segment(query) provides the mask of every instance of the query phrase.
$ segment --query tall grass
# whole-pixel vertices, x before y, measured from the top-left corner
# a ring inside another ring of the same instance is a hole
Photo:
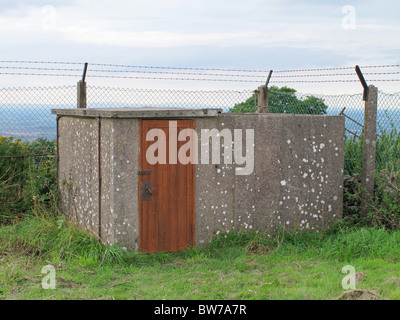
[[[400,172],[400,131],[394,127],[389,130],[379,131],[376,142],[376,171],[379,172],[389,168]],[[345,136],[345,143],[344,155],[345,161],[345,174],[351,176],[362,173],[362,163],[363,141],[363,135],[359,138],[354,136]]]
[[[177,260],[196,259],[215,259],[219,261],[230,261],[240,257],[255,255],[264,255],[272,258],[287,257],[306,259],[332,260],[346,263],[358,258],[365,259],[379,258],[386,259],[397,259],[400,255],[400,230],[388,231],[383,228],[351,227],[342,222],[338,222],[339,227],[335,226],[322,232],[279,232],[273,236],[267,236],[260,232],[239,232],[220,235],[212,240],[208,246],[201,248],[193,248],[182,252],[168,253],[146,254],[124,251],[117,245],[105,246],[96,238],[86,232],[80,230],[56,216],[52,217],[35,216],[14,224],[0,227],[0,251],[5,252],[28,255],[55,263],[64,262],[85,266],[96,267],[110,265],[134,265],[140,267],[160,265]]]
[[[65,217],[47,209],[40,208],[35,211],[33,215],[27,216],[20,221],[0,228],[0,251],[22,253],[25,255],[30,255],[54,261],[72,261],[84,265],[94,265],[120,263],[123,258],[124,252],[119,246],[108,246],[104,245],[95,237],[87,232],[77,228]]]
[[[349,262],[358,258],[388,258],[397,259],[400,255],[400,231],[389,231],[382,228],[369,228],[365,227],[357,228],[344,226],[333,229],[328,229],[323,232],[317,233],[282,233],[271,238],[267,238],[262,235],[254,233],[250,234],[236,233],[238,234],[232,234],[225,239],[223,235],[212,242],[210,250],[217,248],[239,248],[248,253],[259,253],[274,256],[285,256],[300,257],[304,259],[311,258],[318,258],[324,260],[332,260],[343,262]],[[247,250],[253,242],[261,243],[268,249],[263,252],[252,252]]]
[[[394,127],[389,131],[384,130],[380,132],[380,135],[377,140],[376,149],[376,155],[377,171],[379,172],[385,169],[393,169],[400,172],[400,131]]]

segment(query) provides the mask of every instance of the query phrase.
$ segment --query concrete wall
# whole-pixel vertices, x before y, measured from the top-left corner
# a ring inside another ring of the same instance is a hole
[[[133,249],[137,250],[139,245],[139,216],[138,197],[139,145],[138,141],[139,133],[139,119],[103,119],[104,124],[109,123],[109,127],[102,126],[102,150],[109,149],[108,154],[102,151],[102,168],[108,168],[108,172],[102,172],[102,195],[104,203],[102,206],[102,222],[108,215],[111,217],[107,227],[107,237],[108,243],[119,243],[129,249]],[[107,200],[108,193],[106,188],[110,188],[110,198]],[[108,132],[109,138],[105,138]]]
[[[59,121],[59,148],[60,152],[59,171],[59,184],[62,197],[64,211],[78,227],[89,230],[94,236],[100,236],[104,243],[110,244],[119,243],[129,249],[137,250],[139,237],[138,192],[139,148],[138,142],[139,126],[139,119],[113,119],[101,118],[100,123],[101,140],[99,150],[98,143],[99,119],[81,118],[62,116]],[[99,179],[99,151],[101,156],[100,163],[101,179]],[[99,196],[101,192],[101,203],[99,203]],[[99,216],[99,206],[102,210]],[[99,229],[99,220],[102,225]]]
[[[255,135],[254,145],[255,159],[254,172],[250,175],[234,175],[236,165],[198,165],[196,169],[196,244],[206,244],[214,235],[224,232],[264,229],[269,234],[282,227],[291,230],[318,230],[329,225],[333,218],[340,218],[342,213],[344,157],[344,117],[285,115],[272,114],[252,115],[233,115],[223,114],[216,118],[208,119],[198,119],[196,123],[197,134],[201,135],[201,129],[211,128],[224,129],[254,129]]]
[[[89,230],[93,235],[98,236],[99,222],[98,207],[99,209],[99,186],[98,155],[98,122],[96,119],[84,118],[77,118],[61,117],[59,120],[59,141],[58,148],[60,156],[59,159],[58,174],[59,186],[64,211],[78,227]]]
[[[196,164],[196,209],[195,238],[197,246],[205,244],[214,236],[222,232],[246,230],[262,230],[271,235],[279,226],[292,230],[319,230],[328,225],[335,217],[340,218],[342,213],[344,154],[344,117],[265,114],[221,114],[210,118],[196,118],[196,131],[200,137],[202,129],[254,129],[255,164],[253,174],[240,176],[235,174],[236,164]],[[134,118],[101,118],[100,171],[99,175],[99,152],[98,143],[99,119],[63,115],[59,121],[59,184],[62,196],[64,210],[78,226],[88,229],[108,244],[119,243],[129,249],[137,250],[139,245],[138,175],[139,165],[139,120]]]

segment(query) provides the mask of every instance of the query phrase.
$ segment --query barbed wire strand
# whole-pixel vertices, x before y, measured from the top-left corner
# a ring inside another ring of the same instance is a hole
[[[206,68],[184,67],[176,67],[154,66],[141,66],[135,65],[115,64],[93,63],[88,64],[94,66],[117,67],[133,68],[144,69],[157,69],[180,70],[214,71],[233,72],[259,72],[266,73],[270,70],[261,70],[239,69]],[[273,73],[282,73],[305,72],[327,71],[342,70],[347,70],[354,69],[354,67],[333,67],[329,68],[312,68],[304,69],[282,70],[277,70]],[[83,65],[83,63],[75,62],[46,61],[28,61],[4,60],[0,62],[1,63],[12,63],[35,64],[51,64],[74,65]],[[396,64],[389,65],[371,65],[359,66],[362,68],[389,68],[400,67],[400,65]]]
[[[233,77],[260,78],[265,78],[264,76],[256,75],[245,75],[239,74],[231,75],[233,74],[210,73],[194,73],[172,72],[148,71],[126,70],[110,70],[94,69],[92,70],[88,70],[92,73],[100,72],[101,73],[129,73],[152,74],[184,75],[199,76],[203,76],[205,75],[210,76]],[[78,72],[82,70],[78,69],[55,68],[29,67],[8,67],[0,66],[0,69],[15,70],[29,70],[52,71],[57,71]],[[290,78],[313,77],[321,77],[344,76],[356,76],[356,73],[332,73],[330,74],[318,74],[294,75],[274,76],[274,78]],[[367,72],[363,75],[393,75],[400,74],[400,70],[399,72]]]
[[[232,74],[206,73],[171,72],[149,71],[125,70],[114,70],[92,69],[94,70],[89,69],[88,71],[93,73],[97,72],[104,73],[129,73],[152,74],[161,74],[182,75],[204,76],[205,75],[210,76],[233,77],[238,77],[259,78],[265,78],[264,76],[254,75],[241,75],[243,74],[235,75]],[[53,68],[47,68],[25,67],[6,67],[0,66],[0,69],[17,70],[29,70],[52,71],[68,71],[73,72],[82,71],[79,69],[75,69]]]
[[[219,79],[197,78],[182,78],[160,77],[153,77],[131,76],[122,76],[100,75],[92,75],[88,74],[86,78],[109,78],[130,79],[153,80],[169,80],[192,81],[203,81],[226,82],[235,82],[260,83],[260,81],[252,80],[225,79]],[[276,81],[272,80],[271,83],[327,83],[352,82],[360,82],[357,79],[353,80],[342,80],[344,79],[336,80],[333,79],[329,80],[298,80],[280,81]],[[24,73],[0,72],[0,74],[5,75],[11,75],[34,76],[41,76],[64,77],[78,77],[81,75],[64,74]],[[368,81],[373,82],[383,82],[400,81],[400,79],[367,79]]]

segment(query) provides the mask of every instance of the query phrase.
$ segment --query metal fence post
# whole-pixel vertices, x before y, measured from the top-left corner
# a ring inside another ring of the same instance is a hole
[[[362,183],[363,191],[361,197],[361,217],[363,218],[367,217],[368,211],[368,205],[371,201],[374,193],[375,176],[376,142],[377,108],[378,90],[374,85],[369,85],[365,103],[364,123],[363,140],[363,149],[362,172]]]

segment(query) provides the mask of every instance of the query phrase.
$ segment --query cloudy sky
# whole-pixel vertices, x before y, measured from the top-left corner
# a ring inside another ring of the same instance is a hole
[[[0,28],[1,60],[75,61],[79,62],[184,67],[251,69],[272,70],[369,65],[400,64],[400,0],[331,1],[323,0],[296,1],[292,0],[203,0],[199,1],[185,0],[152,0],[142,1],[112,0],[60,0],[56,1],[0,0]]]

